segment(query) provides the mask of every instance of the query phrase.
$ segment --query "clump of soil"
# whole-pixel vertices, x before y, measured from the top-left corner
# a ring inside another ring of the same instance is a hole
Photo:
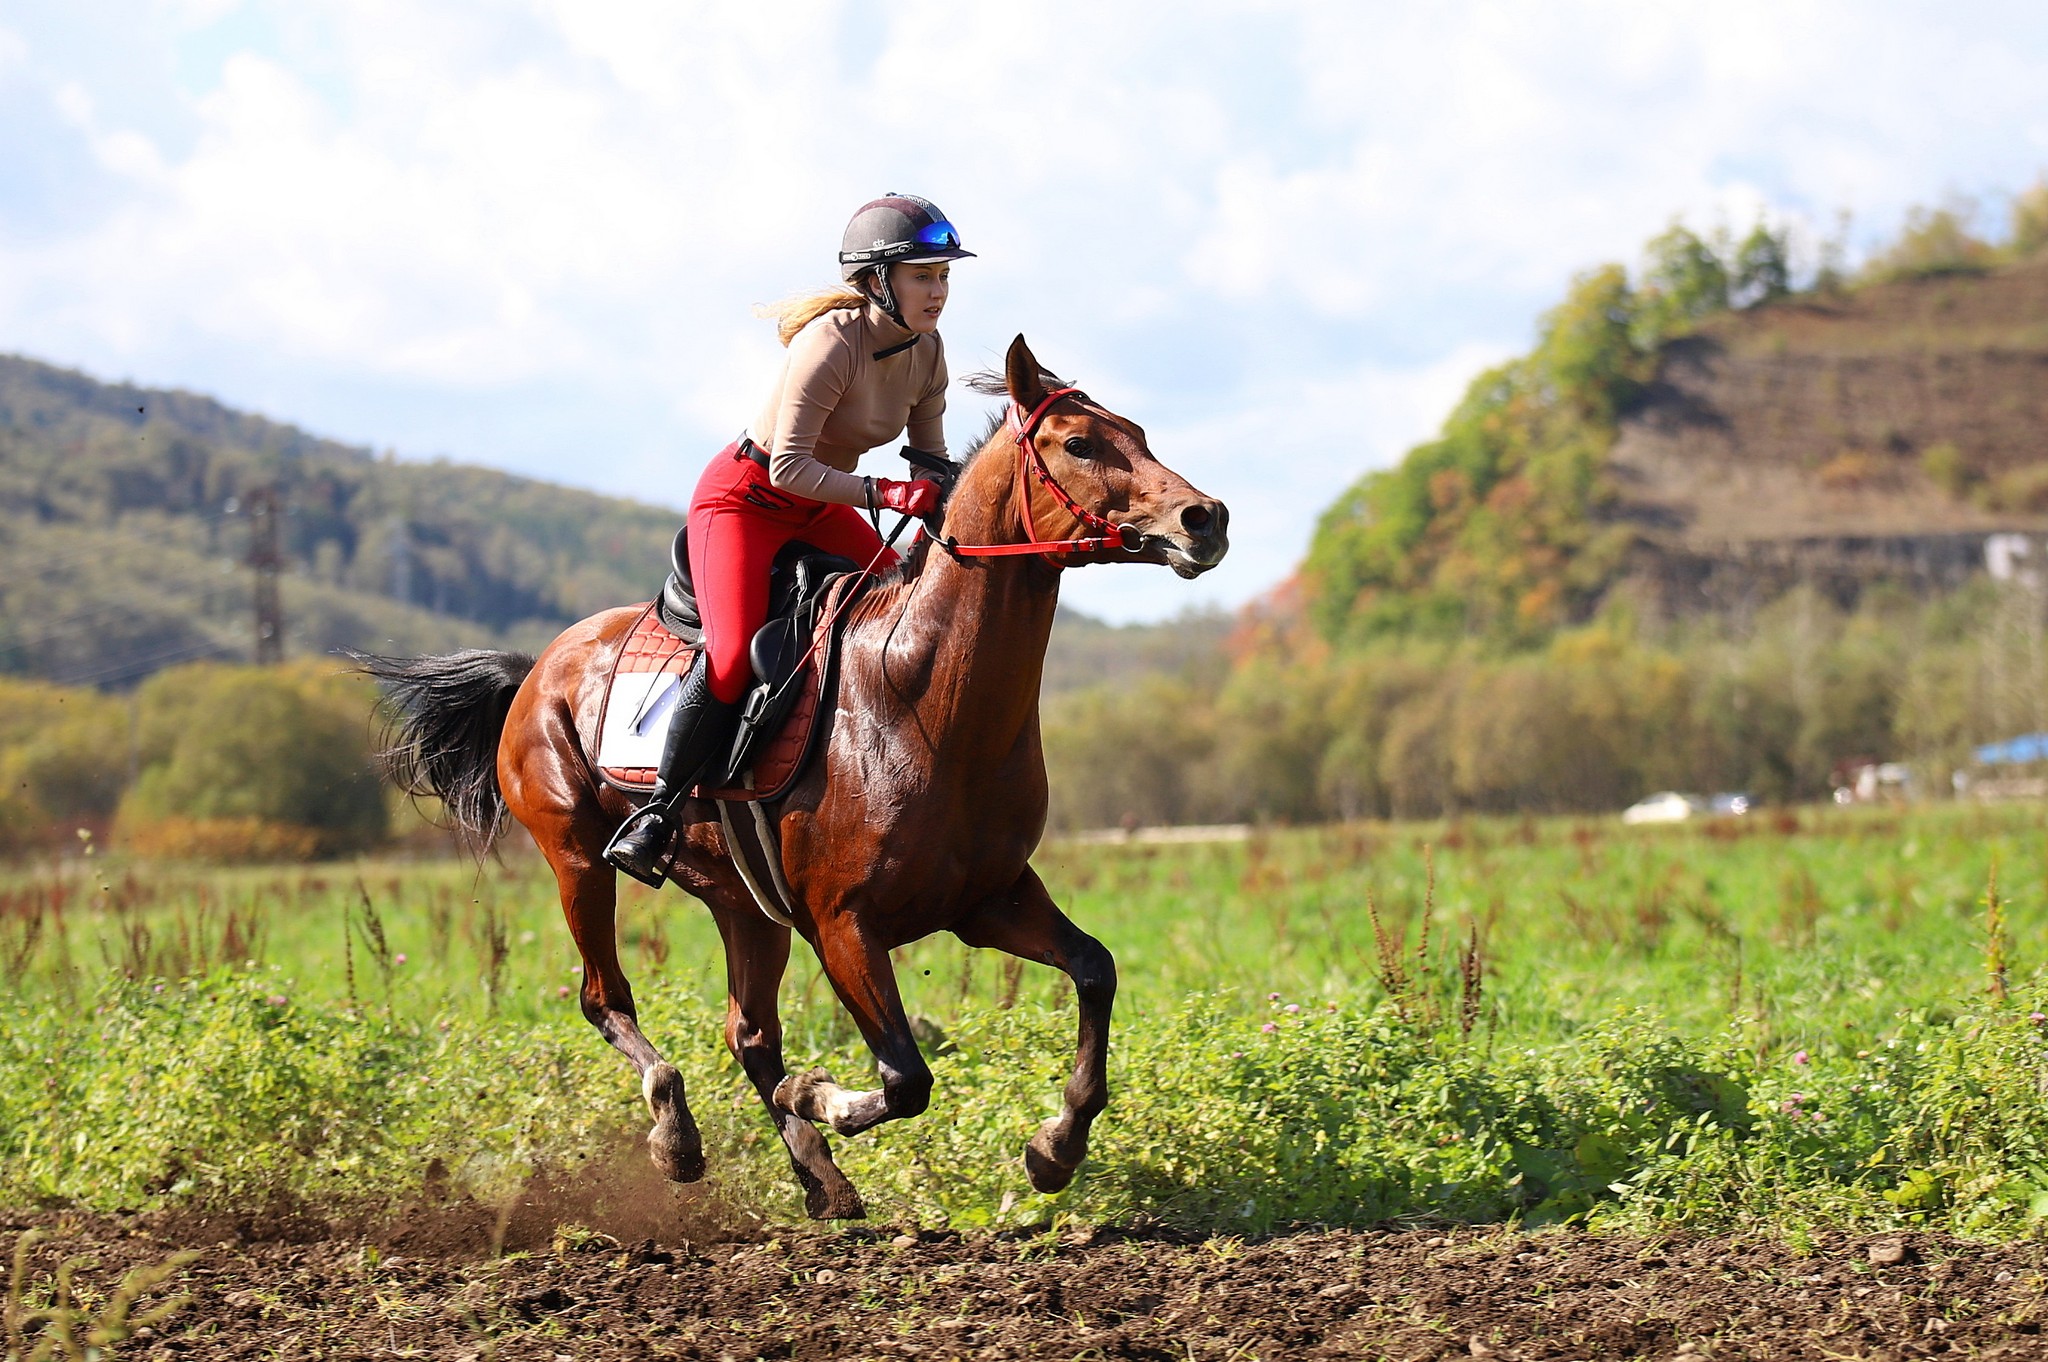
[[[315,1236],[303,1219],[283,1238],[244,1233],[201,1243],[200,1226],[128,1217],[44,1216],[31,1274],[45,1280],[62,1259],[83,1253],[97,1260],[77,1280],[103,1290],[128,1269],[195,1246],[205,1255],[164,1291],[191,1291],[193,1300],[165,1324],[121,1348],[121,1357],[235,1359],[402,1357],[598,1362],[652,1358],[1383,1358],[1402,1359],[2043,1357],[2044,1274],[2040,1245],[1988,1246],[1925,1235],[1828,1238],[1803,1251],[1770,1241],[1680,1236],[1652,1240],[1490,1230],[1299,1231],[1250,1242],[1118,1229],[1035,1235],[788,1229],[745,1240],[695,1240],[677,1214],[690,1195],[666,1189],[658,1202],[642,1197],[638,1215],[667,1214],[658,1231],[629,1242],[595,1227],[553,1225],[540,1202],[524,1222],[467,1209],[410,1215],[400,1225]]]

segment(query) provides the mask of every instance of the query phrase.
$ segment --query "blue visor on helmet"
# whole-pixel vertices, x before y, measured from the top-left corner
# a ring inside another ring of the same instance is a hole
[[[924,247],[943,249],[960,249],[960,239],[956,228],[948,221],[941,220],[932,223],[918,230],[914,238],[917,244]]]

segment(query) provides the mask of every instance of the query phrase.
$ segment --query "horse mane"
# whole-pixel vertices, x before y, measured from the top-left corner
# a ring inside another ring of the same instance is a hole
[[[867,600],[881,598],[895,599],[888,589],[906,586],[918,577],[929,555],[932,541],[925,537],[889,571],[877,575],[866,595]],[[1007,418],[1007,405],[992,411],[960,461],[960,476],[964,476],[1004,429]],[[959,382],[971,391],[988,396],[1008,397],[1007,380],[1003,373],[991,368],[976,371],[963,376]],[[1041,366],[1038,377],[1047,389],[1071,387],[1071,383]]]
[[[873,578],[868,594],[873,597],[880,589],[908,583],[917,577],[930,551],[931,539],[921,538],[913,549],[903,554],[897,565]],[[1006,426],[1007,405],[992,410],[959,462],[959,476],[963,476]],[[1007,380],[1001,372],[991,368],[976,371],[963,376],[960,383],[978,394],[1008,397]],[[1047,389],[1072,386],[1068,381],[1041,367],[1038,376]]]
[[[993,410],[960,465],[963,474],[1004,428],[1008,409],[1004,406]],[[1006,376],[1002,372],[991,368],[969,373],[960,380],[963,386],[976,393],[1007,398],[1009,394]],[[1040,366],[1039,379],[1047,389],[1070,387],[1075,385]]]

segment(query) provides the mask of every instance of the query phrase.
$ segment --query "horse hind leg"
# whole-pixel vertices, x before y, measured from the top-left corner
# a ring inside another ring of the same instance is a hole
[[[643,1098],[654,1122],[646,1138],[651,1163],[670,1181],[687,1184],[702,1179],[706,1170],[701,1133],[688,1106],[681,1073],[666,1061],[657,1061],[642,1073]]]
[[[541,841],[556,874],[565,916],[584,964],[580,1000],[582,1012],[612,1046],[625,1055],[641,1078],[642,1094],[653,1122],[647,1138],[650,1160],[671,1181],[686,1183],[702,1179],[706,1169],[701,1133],[688,1106],[683,1078],[640,1031],[631,990],[618,958],[616,939],[616,871],[565,837]],[[602,836],[589,845],[602,846]]]
[[[1045,1122],[1027,1144],[1024,1155],[1027,1176],[1034,1190],[1048,1194],[1067,1188],[1086,1156],[1091,1125],[1107,1104],[1106,1051],[1117,980],[1114,960],[1107,948],[1074,925],[1055,904],[1034,871],[1027,870],[1012,889],[975,907],[953,930],[968,946],[996,948],[1024,959],[1058,968],[1072,979],[1079,1007],[1078,1038],[1074,1069],[1065,1088],[1061,1113]]]
[[[698,890],[712,906],[726,947],[728,986],[727,1046],[756,1090],[788,1153],[793,1172],[803,1190],[807,1215],[813,1219],[863,1219],[867,1213],[859,1195],[835,1163],[824,1135],[783,1097],[787,1079],[777,998],[790,949],[790,930],[768,920],[742,894],[722,893],[710,886]]]

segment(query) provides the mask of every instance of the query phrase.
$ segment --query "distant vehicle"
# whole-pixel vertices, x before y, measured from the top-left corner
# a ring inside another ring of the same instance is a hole
[[[1742,816],[1750,812],[1753,806],[1750,796],[1740,792],[1715,793],[1710,802],[1711,812],[1718,816]]]
[[[1974,751],[1974,758],[1979,765],[1990,766],[2030,765],[2048,762],[2048,733],[2037,732],[2023,735],[2003,741],[1977,747]]]
[[[1846,806],[1859,804],[1886,803],[1894,804],[1910,802],[1916,793],[1911,768],[1904,763],[1853,760],[1838,764],[1834,779],[1833,801],[1838,805]]]
[[[1622,821],[1629,825],[1681,822],[1707,814],[1711,810],[1706,801],[1695,795],[1667,791],[1650,795],[1623,812]]]
[[[1956,770],[1951,777],[1954,794],[1984,802],[2018,799],[2048,799],[2048,733],[2037,732],[1978,747],[1974,751],[1975,770]]]

